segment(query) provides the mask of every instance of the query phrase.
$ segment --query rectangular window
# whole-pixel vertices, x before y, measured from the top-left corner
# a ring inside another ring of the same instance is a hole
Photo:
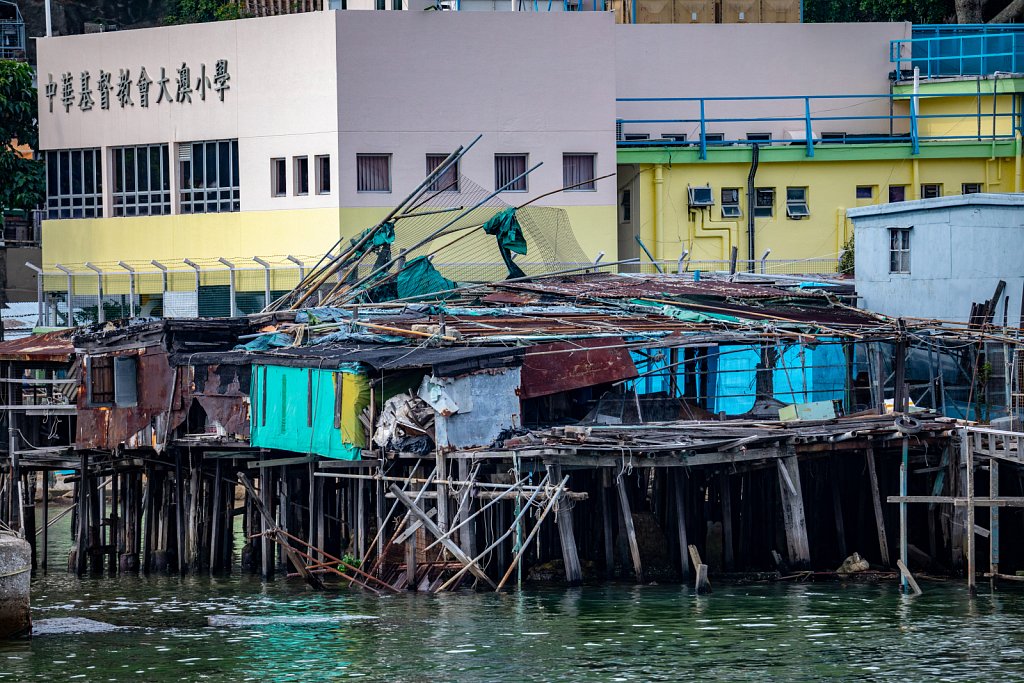
[[[115,405],[121,407],[137,406],[137,369],[138,359],[134,356],[101,356],[89,358],[88,395],[90,405]]]
[[[809,208],[807,198],[807,187],[788,187],[786,200],[787,202],[787,217],[796,220],[809,217]]]
[[[378,10],[386,10],[386,0],[375,0],[375,9]]]
[[[563,154],[563,186],[571,191],[595,191],[595,164],[596,154]]]
[[[457,161],[451,165],[427,187],[429,192],[459,192],[459,165]],[[426,154],[426,170],[428,175],[438,168],[447,158],[448,154]]]
[[[309,169],[308,156],[293,157],[294,166],[293,171],[293,183],[295,195],[308,195],[309,189]]]
[[[874,198],[874,186],[856,186],[856,199],[865,199],[869,200]]]
[[[721,193],[721,214],[722,218],[738,218],[742,215],[740,207],[740,188],[722,188]]]
[[[114,186],[112,196],[113,216],[145,216],[169,214],[171,209],[170,196],[170,176],[168,144],[122,147],[111,150],[114,167]]]
[[[631,190],[627,188],[621,191],[620,209],[620,222],[627,223],[631,222],[632,218],[632,205]]]
[[[921,184],[921,197],[925,199],[942,197],[942,184]]]
[[[890,273],[910,273],[910,228],[889,228],[890,240]]]
[[[331,190],[330,165],[330,155],[315,156],[315,166],[317,194],[329,194]]]
[[[390,164],[391,154],[357,154],[356,159],[357,192],[391,192],[391,171]]]
[[[89,402],[93,405],[108,405],[114,403],[114,376],[113,357],[89,357]]]
[[[661,133],[661,139],[666,141],[678,143],[682,143],[687,141],[687,134],[683,133]]]
[[[775,188],[755,188],[755,202],[754,213],[755,217],[772,217],[774,209]]]
[[[771,133],[748,133],[746,136],[747,141],[756,142],[770,142],[772,138]]]
[[[403,0],[392,0],[392,10],[399,11],[403,9]]]
[[[888,200],[890,203],[906,201],[906,186],[898,185],[890,185],[888,191]]]
[[[277,197],[281,197],[287,195],[286,184],[286,160],[283,158],[275,158],[271,160],[271,170],[272,196]]]
[[[240,192],[238,150],[238,140],[218,140],[214,141],[200,141],[180,144],[178,150],[179,178],[179,204],[181,214],[216,213],[236,212],[240,210]]]
[[[494,158],[495,162],[495,190],[503,189],[507,191],[523,192],[527,191],[527,179],[525,175],[527,168],[527,154],[496,154]]]
[[[704,136],[704,140],[706,145],[719,143],[724,143],[724,133],[706,133]]]
[[[632,142],[645,141],[650,140],[650,134],[646,133],[628,133],[623,135],[623,140],[627,142]]]
[[[821,141],[824,142],[841,143],[846,141],[847,134],[844,132],[823,132],[821,135]]]
[[[973,194],[982,192],[982,183],[963,183],[962,186],[962,194]]]
[[[97,148],[89,149],[51,151],[45,153],[47,198],[46,203],[46,218],[51,219],[103,217],[101,150]]]

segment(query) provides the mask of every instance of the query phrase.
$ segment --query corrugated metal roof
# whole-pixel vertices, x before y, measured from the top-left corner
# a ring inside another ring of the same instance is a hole
[[[567,296],[581,296],[607,298],[650,298],[683,296],[696,297],[759,299],[788,298],[814,298],[813,294],[806,292],[797,292],[769,286],[719,280],[704,280],[696,281],[675,275],[666,274],[650,275],[622,275],[606,273],[536,279],[532,281],[512,283],[499,283],[497,287]]]
[[[50,332],[38,335],[32,335],[10,341],[0,342],[0,360],[51,362],[70,362],[74,355],[74,346],[71,339],[75,330],[70,329]]]

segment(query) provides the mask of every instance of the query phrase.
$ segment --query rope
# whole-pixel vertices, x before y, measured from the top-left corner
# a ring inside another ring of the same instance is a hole
[[[27,566],[9,573],[0,574],[0,579],[6,578],[14,576],[31,571],[31,566]]]

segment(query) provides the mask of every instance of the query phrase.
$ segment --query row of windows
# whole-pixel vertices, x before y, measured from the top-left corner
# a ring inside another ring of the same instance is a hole
[[[920,184],[920,197],[926,199],[944,196],[944,185],[939,183]],[[888,203],[906,201],[908,185],[888,185]],[[873,200],[875,196],[876,186],[868,185],[856,186],[856,199]],[[983,192],[982,183],[961,183],[961,194],[974,194]]]
[[[621,137],[623,142],[631,142],[658,141],[670,143],[685,143],[689,141],[688,134],[684,133],[663,133],[657,138],[653,138],[651,133],[624,133]],[[749,142],[770,143],[774,141],[772,132],[750,132],[745,134],[745,140]],[[845,142],[848,133],[843,132],[821,133],[820,140],[824,142]],[[726,138],[724,133],[704,133],[704,140],[706,144],[719,144],[724,142]],[[699,135],[690,143],[695,144],[700,140]],[[793,140],[780,141],[790,144]]]
[[[177,189],[181,213],[204,213],[240,211],[239,167],[237,139],[182,143],[177,146],[178,182]],[[112,180],[111,198],[112,212],[114,217],[167,215],[171,213],[171,170],[168,144],[112,147],[109,161]],[[47,180],[47,217],[53,219],[103,217],[102,183],[103,171],[101,149],[89,149],[46,152]]]
[[[357,154],[355,168],[356,191],[362,193],[390,193],[392,189],[392,154]],[[494,189],[512,192],[528,192],[528,154],[494,154]],[[594,191],[595,187],[596,154],[563,154],[563,186],[568,191]],[[460,192],[460,176],[457,162],[444,170],[427,188],[432,192]],[[292,195],[305,195],[309,193],[308,156],[292,157],[293,176]],[[283,158],[271,158],[271,194],[276,197],[287,196],[287,160]],[[315,156],[315,187],[318,194],[330,193],[330,157],[326,156]],[[447,157],[447,154],[426,154],[425,159],[425,171],[428,176],[438,169]]]

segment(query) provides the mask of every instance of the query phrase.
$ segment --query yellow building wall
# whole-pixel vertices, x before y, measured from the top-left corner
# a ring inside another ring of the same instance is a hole
[[[776,189],[774,211],[772,218],[755,218],[755,258],[760,258],[765,249],[771,248],[770,259],[836,258],[853,229],[844,215],[847,208],[888,201],[889,186],[906,185],[906,199],[918,198],[920,184],[937,183],[943,185],[943,195],[961,194],[963,183],[981,183],[983,192],[1014,192],[1015,159],[914,159],[843,161],[762,162],[756,173],[755,187]],[[639,234],[656,258],[674,261],[685,247],[691,260],[728,260],[731,246],[738,246],[740,260],[748,257],[746,180],[750,164],[702,162],[672,165],[662,164],[662,220],[656,220],[656,172],[654,164],[640,164]],[[786,218],[786,187],[806,187],[810,217],[798,220]],[[721,219],[721,188],[739,188],[742,217],[736,221]],[[714,207],[689,210],[687,187],[709,185],[713,188]],[[856,187],[864,185],[873,187],[872,200],[857,200]]]
[[[993,136],[993,121],[995,125],[995,136],[1007,136],[1013,134],[1013,95],[996,96],[996,116],[993,116],[993,96],[953,96],[920,98],[918,133],[920,138],[951,136],[962,136],[975,139]],[[979,118],[978,112],[979,101],[981,114]]]

